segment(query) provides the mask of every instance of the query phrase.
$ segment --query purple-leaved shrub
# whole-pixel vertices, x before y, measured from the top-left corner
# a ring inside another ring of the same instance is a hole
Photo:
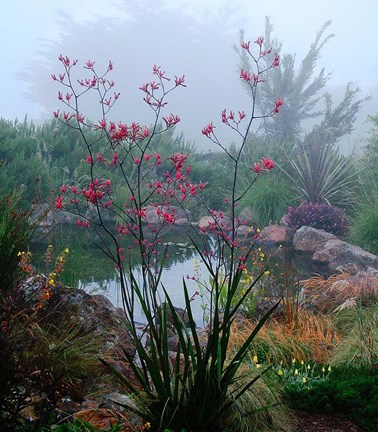
[[[318,229],[322,229],[340,238],[345,237],[348,231],[349,224],[348,217],[345,212],[341,209],[330,205],[317,203],[305,203],[297,207],[289,207],[288,212],[285,217],[285,221],[289,227],[296,231],[303,226],[309,226]]]

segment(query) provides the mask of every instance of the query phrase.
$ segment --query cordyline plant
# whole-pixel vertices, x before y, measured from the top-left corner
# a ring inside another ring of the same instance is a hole
[[[240,223],[235,216],[236,206],[258,178],[274,167],[274,163],[269,157],[258,161],[250,169],[250,183],[241,191],[237,182],[246,140],[254,119],[268,117],[256,113],[256,93],[266,73],[279,65],[279,56],[273,56],[270,66],[261,69],[261,60],[272,53],[262,51],[263,42],[260,37],[256,42],[257,53],[253,54],[249,43],[243,43],[242,47],[250,55],[255,67],[254,71],[241,70],[240,78],[250,86],[252,96],[251,113],[223,111],[220,119],[239,136],[241,143],[236,154],[231,154],[216,136],[213,122],[203,128],[202,133],[225,152],[231,161],[233,181],[230,196],[224,198],[229,214],[210,209],[200,195],[206,184],[190,182],[189,175],[188,154],[176,153],[170,156],[171,168],[158,178],[158,168],[162,163],[161,156],[153,149],[153,137],[175,126],[181,119],[173,114],[162,116],[168,94],[185,85],[184,75],[170,79],[160,67],[153,66],[154,80],[141,86],[145,102],[153,112],[154,120],[150,128],[134,123],[115,123],[108,120],[108,112],[121,96],[113,90],[114,84],[108,77],[113,68],[111,61],[103,74],[97,72],[94,61],[87,61],[84,66],[90,77],[76,78],[73,72],[79,61],[60,56],[63,72],[51,77],[66,90],[58,93],[58,98],[66,106],[65,111],[53,112],[56,119],[81,132],[86,152],[83,160],[88,166],[89,182],[85,184],[63,185],[56,201],[57,209],[66,209],[78,216],[78,224],[84,227],[92,226],[99,237],[99,246],[114,263],[118,271],[128,331],[135,345],[137,354],[135,358],[125,351],[125,357],[132,367],[139,384],[137,389],[128,378],[115,371],[137,404],[127,407],[151,423],[153,430],[160,431],[165,429],[197,431],[218,430],[228,412],[234,408],[238,398],[251,387],[257,378],[246,381],[244,376],[239,387],[235,385],[241,377],[238,371],[252,341],[270,314],[266,315],[251,333],[241,348],[235,353],[228,352],[231,326],[240,307],[258,280],[254,281],[245,289],[244,295],[235,302],[239,284],[253,245],[243,248],[236,234]],[[212,284],[209,290],[209,305],[210,315],[205,341],[198,336],[191,305],[192,298],[183,277],[183,291],[189,323],[186,327],[161,282],[164,258],[168,252],[161,244],[160,238],[163,228],[176,222],[178,208],[185,211],[189,200],[197,200],[212,216],[208,229],[216,240],[210,244],[204,238],[204,232],[193,227],[192,240],[211,277]],[[101,103],[101,119],[92,126],[80,112],[79,101],[86,93],[94,93]],[[127,202],[121,204],[112,200],[112,170],[119,170],[129,196]],[[170,315],[178,339],[175,353],[168,352],[168,315]],[[145,321],[145,328],[142,335],[135,322],[135,307],[138,302],[141,306]],[[140,272],[132,271],[130,255],[132,248],[137,248],[140,261]],[[278,113],[282,100],[272,101],[272,109],[268,116]],[[96,141],[88,141],[88,131],[92,127],[99,133]],[[223,309],[220,308],[220,295],[225,286],[227,294]],[[154,221],[149,218],[151,208],[155,213]],[[106,222],[109,215],[113,217],[114,223]]]

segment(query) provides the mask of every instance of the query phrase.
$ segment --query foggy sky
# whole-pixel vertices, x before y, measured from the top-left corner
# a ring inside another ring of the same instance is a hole
[[[2,5],[1,27],[2,52],[0,116],[10,119],[23,119],[27,113],[30,119],[50,118],[52,110],[59,107],[56,95],[59,89],[49,76],[60,71],[57,56],[61,54],[84,61],[91,59],[104,67],[111,58],[115,68],[113,77],[121,94],[121,100],[113,116],[128,123],[137,120],[148,125],[151,121],[151,114],[141,99],[140,85],[152,79],[151,71],[154,64],[160,65],[171,75],[186,75],[187,88],[179,90],[170,101],[166,112],[180,115],[182,122],[179,127],[188,139],[195,140],[197,147],[205,148],[208,144],[201,135],[201,128],[211,121],[219,125],[220,112],[225,108],[248,110],[248,99],[239,83],[238,59],[232,47],[238,43],[238,30],[244,28],[247,39],[254,40],[263,34],[265,17],[270,16],[274,29],[274,36],[283,42],[283,52],[296,53],[297,65],[307,52],[317,33],[326,21],[332,20],[330,31],[336,35],[323,49],[318,65],[333,73],[329,83],[331,87],[345,86],[349,82],[357,83],[367,94],[377,83],[378,57],[375,51],[378,40],[378,28],[376,21],[378,6],[374,0],[360,0],[357,6],[354,1],[320,0],[316,2],[293,0],[282,1],[230,0],[209,1],[193,0],[162,0],[146,1],[116,0],[110,1],[78,0],[15,0]],[[219,134],[229,141],[234,138],[219,126]],[[93,120],[98,119],[92,103],[88,110]],[[378,108],[374,100],[369,107],[373,115]]]

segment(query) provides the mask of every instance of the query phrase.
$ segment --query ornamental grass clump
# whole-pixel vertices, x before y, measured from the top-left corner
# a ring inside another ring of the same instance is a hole
[[[250,87],[252,98],[249,112],[223,110],[220,122],[233,130],[241,142],[236,153],[229,152],[216,133],[217,127],[212,121],[203,128],[202,134],[229,157],[232,186],[224,198],[226,211],[213,210],[205,200],[201,191],[212,185],[190,181],[189,154],[182,152],[168,156],[169,168],[161,173],[162,155],[153,148],[153,138],[173,128],[181,120],[177,114],[163,114],[170,93],[186,86],[185,75],[170,78],[161,67],[153,66],[153,80],[140,87],[145,102],[152,114],[152,125],[148,127],[135,122],[114,122],[108,119],[109,112],[121,95],[114,90],[114,82],[109,78],[114,64],[110,62],[103,73],[98,73],[92,60],[84,64],[85,78],[77,71],[78,61],[60,55],[59,60],[64,71],[51,77],[65,90],[57,94],[65,109],[55,111],[53,116],[66,125],[79,131],[83,140],[83,163],[87,165],[89,182],[83,177],[81,183],[62,185],[55,207],[75,213],[79,224],[84,229],[90,227],[96,232],[98,246],[113,262],[119,274],[127,330],[136,350],[136,356],[124,350],[125,360],[129,363],[138,382],[136,387],[129,378],[112,369],[135,403],[124,406],[147,421],[153,430],[221,431],[225,422],[233,430],[239,429],[239,418],[235,416],[239,401],[251,391],[259,377],[253,374],[240,381],[238,374],[252,342],[277,305],[273,307],[247,335],[243,344],[234,353],[229,350],[232,325],[245,300],[264,273],[265,269],[244,287],[244,293],[235,301],[246,264],[253,249],[253,241],[246,248],[236,234],[240,223],[235,215],[236,207],[258,179],[274,168],[274,162],[266,156],[249,166],[249,181],[240,186],[239,181],[246,141],[254,121],[277,115],[283,102],[279,99],[273,100],[269,112],[257,112],[256,94],[270,70],[279,66],[279,56],[263,47],[263,38],[258,38],[254,44],[242,42],[242,47],[253,63],[255,70],[240,70],[240,80]],[[189,237],[209,273],[211,282],[208,288],[208,322],[205,335],[199,335],[192,311],[193,296],[183,278],[182,289],[188,321],[184,324],[161,281],[164,263],[170,249],[162,245],[161,233],[177,221],[177,208],[185,212],[193,205],[203,208],[210,216],[209,225],[201,230],[193,228]],[[80,110],[81,96],[92,94],[100,101],[100,119],[92,126],[97,135],[93,141],[87,133],[91,125]],[[112,173],[116,170],[122,175],[124,203],[114,200]],[[137,304],[141,308],[145,328],[141,332],[135,321]],[[131,254],[139,254],[140,272],[132,271]],[[254,404],[244,414],[249,417],[257,410],[263,409],[260,404]],[[174,349],[169,345],[170,327],[177,337]],[[210,243],[206,235],[210,231],[214,240]],[[155,209],[152,219],[150,209]]]
[[[331,358],[331,364],[338,367],[377,368],[378,364],[378,300],[372,301],[369,306],[363,306],[359,300],[353,308],[339,312],[335,318],[335,321],[343,335],[340,341],[334,347]]]

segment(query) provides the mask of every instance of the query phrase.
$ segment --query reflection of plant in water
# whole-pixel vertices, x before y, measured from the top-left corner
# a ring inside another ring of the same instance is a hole
[[[109,282],[112,281],[119,283],[119,277],[117,272],[113,263],[93,245],[95,234],[90,228],[84,232],[80,227],[72,226],[57,226],[50,234],[49,240],[54,246],[55,251],[68,247],[70,251],[70,257],[65,263],[64,273],[60,274],[60,281],[70,287],[86,286],[90,284],[97,284],[99,290],[105,289]],[[197,256],[194,246],[189,243],[183,243],[183,233],[186,233],[187,228],[183,227],[174,227],[162,235],[162,244],[158,246],[163,250],[169,245],[169,249],[164,264],[164,269],[169,270],[176,262],[185,262]],[[33,253],[33,265],[37,268],[39,272],[46,272],[46,266],[44,261],[45,245],[34,244],[32,247]],[[140,264],[137,251],[133,248],[130,252],[130,263],[132,268],[136,270]],[[130,240],[128,243],[123,243],[123,247],[126,248],[131,244]]]

